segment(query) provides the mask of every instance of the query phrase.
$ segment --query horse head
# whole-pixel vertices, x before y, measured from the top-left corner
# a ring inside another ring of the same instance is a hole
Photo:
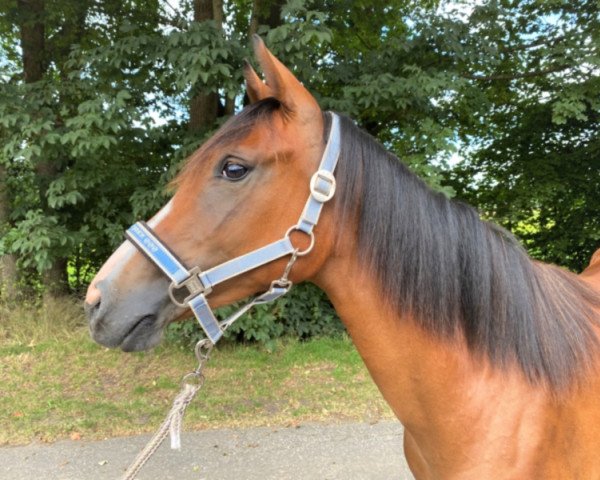
[[[282,237],[297,221],[309,192],[309,183],[325,148],[326,118],[315,99],[294,76],[265,46],[260,38],[254,37],[254,50],[266,79],[264,83],[248,63],[244,69],[250,105],[231,119],[190,158],[174,183],[176,187],[175,196],[147,223],[184,264],[205,269],[237,257]],[[100,269],[87,290],[86,305],[92,337],[99,343],[128,351],[147,349],[157,344],[166,325],[189,314],[188,308],[171,303],[168,293],[169,280],[126,239]],[[215,287],[210,296],[210,305],[216,307],[231,303],[268,288],[272,280],[280,276],[289,259],[281,258]],[[311,254],[298,260],[289,275],[294,282],[312,278],[324,262],[332,245],[326,211],[317,232],[318,243]],[[312,238],[295,229],[289,236],[290,242],[302,250]]]

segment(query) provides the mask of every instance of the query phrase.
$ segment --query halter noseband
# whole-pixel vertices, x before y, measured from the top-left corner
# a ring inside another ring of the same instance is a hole
[[[313,175],[310,182],[310,195],[297,224],[290,227],[282,239],[203,271],[197,266],[188,270],[173,252],[162,242],[145,222],[137,222],[126,231],[126,237],[170,279],[169,294],[173,302],[180,307],[190,307],[210,341],[215,344],[231,324],[255,305],[273,301],[288,292],[293,283],[287,278],[291,268],[298,257],[308,254],[314,246],[314,228],[317,224],[324,204],[334,196],[336,187],[334,172],[340,153],[340,135],[339,118],[335,113],[331,113],[331,126],[328,141],[318,170]],[[291,257],[281,277],[271,283],[269,290],[259,295],[223,321],[218,321],[206,299],[214,286],[287,255]],[[291,244],[290,236],[293,231],[305,232],[310,238],[310,245],[301,252]],[[175,295],[181,288],[187,288],[188,294],[184,300],[179,300]]]

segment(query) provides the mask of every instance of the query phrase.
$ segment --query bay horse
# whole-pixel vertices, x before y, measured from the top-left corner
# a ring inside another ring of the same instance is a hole
[[[175,195],[148,223],[147,228],[176,254],[182,265],[197,265],[200,271],[232,262],[283,238],[303,257],[288,253],[242,271],[235,279],[226,278],[213,288],[208,297],[212,307],[225,305],[265,290],[286,270],[285,280],[313,282],[326,292],[348,331],[377,386],[405,428],[404,449],[409,466],[417,479],[561,479],[600,479],[600,292],[600,250],[581,276],[531,260],[510,233],[481,219],[474,209],[431,190],[390,153],[347,118],[322,111],[313,96],[256,36],[253,47],[265,77],[264,83],[248,63],[244,69],[250,103],[192,155],[177,178]],[[148,349],[160,341],[162,329],[170,322],[190,315],[186,304],[169,299],[169,278],[129,241],[125,241],[98,272],[87,293],[86,304],[92,338],[101,344],[127,351]],[[339,131],[339,157],[334,179],[324,179],[338,190],[333,198],[329,187],[318,223],[309,234],[295,223],[315,190],[310,182],[334,130]]]

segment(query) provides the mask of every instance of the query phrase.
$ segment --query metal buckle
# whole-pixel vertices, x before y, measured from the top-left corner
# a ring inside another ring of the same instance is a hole
[[[336,188],[336,181],[333,173],[326,170],[319,170],[312,175],[310,182],[310,191],[314,199],[321,203],[325,203],[333,198]],[[325,191],[319,184],[322,181],[326,182],[327,186]]]
[[[198,274],[202,273],[199,267],[194,267],[189,271],[190,275],[184,280],[178,283],[170,283],[168,291],[171,299],[178,307],[188,307],[187,303],[196,296],[202,293],[207,295],[213,290],[210,287],[206,288],[200,279]],[[175,294],[179,289],[186,287],[189,293],[182,302],[175,297]]]

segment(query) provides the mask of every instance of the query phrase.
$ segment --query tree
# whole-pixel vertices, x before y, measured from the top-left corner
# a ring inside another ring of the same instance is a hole
[[[189,127],[192,132],[205,132],[212,128],[218,116],[220,103],[219,96],[216,91],[202,92],[200,88],[194,86],[195,95],[192,97],[190,105],[190,116]],[[221,2],[213,2],[213,0],[194,0],[194,22],[201,22],[214,21],[217,30],[222,30],[222,10],[222,6]]]
[[[148,217],[165,202],[164,188],[183,159],[217,127],[222,116],[232,111],[235,99],[243,94],[241,67],[248,54],[248,35],[252,13],[245,2],[227,3],[228,15],[238,16],[240,31],[224,32],[222,2],[182,2],[181,11],[173,12],[157,2],[73,2],[56,0],[50,5],[39,0],[36,8],[25,9],[26,2],[16,4],[7,0],[0,3],[3,14],[0,25],[3,34],[3,58],[9,60],[0,65],[3,82],[0,94],[0,124],[3,147],[2,165],[8,180],[3,189],[10,201],[3,204],[10,221],[0,244],[0,252],[16,255],[30,282],[45,280],[47,292],[57,293],[66,282],[49,280],[69,273],[72,288],[84,287],[88,276],[122,238],[122,228],[138,217]],[[269,8],[269,21],[273,22],[273,7]],[[40,274],[32,276],[32,267]]]
[[[600,244],[600,156],[599,116],[600,110],[600,8],[596,2],[579,0],[571,2],[495,2],[475,8],[464,25],[464,37],[470,41],[460,47],[462,62],[457,62],[463,78],[474,84],[472,93],[455,98],[454,109],[460,121],[459,135],[464,146],[465,162],[452,173],[453,184],[460,196],[479,206],[486,216],[498,221],[516,233],[535,257],[581,271]]]
[[[77,78],[77,62],[71,57],[78,48],[92,48],[106,44],[120,33],[105,28],[102,21],[107,17],[113,20],[113,26],[127,22],[127,7],[121,7],[120,2],[104,2],[101,9],[93,2],[52,1],[51,10],[43,0],[25,0],[17,2],[3,2],[3,30],[8,33],[4,48],[4,58],[13,61],[3,65],[2,75],[5,81],[0,92],[4,146],[3,167],[7,175],[4,190],[11,200],[8,205],[12,226],[2,240],[2,251],[16,254],[23,269],[36,268],[48,294],[62,294],[66,289],[67,261],[76,261],[89,228],[84,219],[86,215],[84,194],[95,195],[91,187],[98,182],[88,177],[95,170],[89,168],[94,158],[91,151],[97,155],[114,141],[114,136],[105,135],[106,129],[119,130],[114,118],[103,123],[93,116],[104,111],[102,92],[106,86],[99,89],[90,78]],[[138,23],[148,17],[146,13],[137,17]],[[99,135],[86,138],[97,127]],[[116,102],[123,102],[124,97],[117,95]],[[30,281],[36,282],[35,277],[29,275]],[[98,82],[111,81],[105,77]],[[150,5],[144,2],[147,13]]]
[[[16,263],[16,259],[13,254],[5,253],[0,253],[0,300],[9,301],[15,300],[17,296],[17,285],[18,279]],[[10,203],[6,189],[6,171],[3,165],[0,164],[0,234],[4,236],[10,227],[9,217]]]
[[[242,66],[245,58],[252,59],[249,36],[257,32],[314,93],[324,107],[347,113],[435,187],[479,206],[484,216],[498,220],[519,234],[533,255],[578,269],[598,243],[598,111],[598,6],[588,1],[459,2],[392,0],[274,0],[182,0],[175,9],[163,0],[139,1],[0,0],[0,79],[1,193],[0,216],[3,232],[0,247],[3,261],[15,256],[30,285],[37,286],[60,261],[72,289],[83,288],[91,274],[122,239],[122,230],[136,219],[150,217],[168,198],[166,187],[182,163],[244,100]],[[464,161],[452,165],[457,152]]]

